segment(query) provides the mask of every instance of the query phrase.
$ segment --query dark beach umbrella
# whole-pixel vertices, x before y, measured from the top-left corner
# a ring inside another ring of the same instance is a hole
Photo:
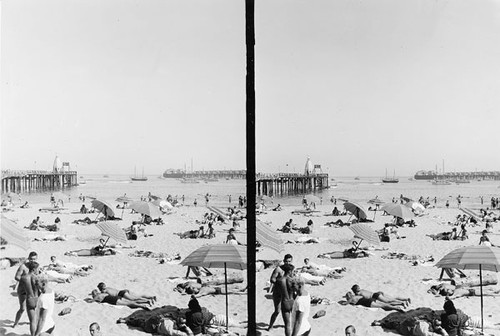
[[[116,215],[115,214],[111,205],[104,201],[96,199],[93,199],[91,203],[92,207],[93,207],[105,216],[105,218],[109,217],[113,217]]]
[[[360,205],[360,204],[353,202],[345,202],[343,205],[346,210],[359,219],[366,219],[367,217],[367,213],[363,206]]]
[[[30,243],[28,239],[22,229],[18,224],[11,220],[6,217],[2,213],[0,220],[0,235],[8,244],[15,245],[27,251],[30,247]]]
[[[500,248],[483,245],[479,245],[477,246],[469,246],[460,248],[452,251],[443,257],[436,265],[436,267],[443,268],[472,269],[479,269],[480,279],[481,303],[481,315],[482,331],[484,326],[483,317],[483,302],[482,279],[482,270],[497,272],[500,272]]]
[[[243,270],[247,268],[247,254],[246,247],[232,244],[217,244],[215,245],[206,245],[194,251],[183,260],[180,264],[186,266],[196,266],[210,268],[224,268],[225,278],[226,300],[226,325],[228,328],[228,304],[227,281],[227,268]]]

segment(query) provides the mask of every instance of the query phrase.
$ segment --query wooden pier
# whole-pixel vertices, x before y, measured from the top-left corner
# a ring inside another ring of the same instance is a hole
[[[199,178],[203,179],[205,178],[228,179],[246,179],[246,170],[202,170],[204,171],[185,172],[183,177],[188,178]]]
[[[258,174],[256,179],[257,189],[256,191],[257,195],[278,196],[310,193],[319,190],[328,188],[328,174],[324,173],[316,174],[300,174],[281,173],[277,174]]]
[[[78,185],[77,180],[77,171],[51,172],[53,171],[25,170],[27,171],[2,170],[1,185],[1,189],[2,193],[12,192],[17,193],[26,193],[35,191],[56,190],[68,188]]]

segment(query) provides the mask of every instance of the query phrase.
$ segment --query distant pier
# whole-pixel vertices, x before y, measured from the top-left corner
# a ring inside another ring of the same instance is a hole
[[[37,191],[54,190],[64,189],[78,185],[77,180],[77,171],[70,171],[56,172],[50,171],[28,170],[23,171],[19,170],[2,170],[1,183],[1,189],[2,193],[12,192],[17,193],[25,193]]]
[[[226,179],[246,179],[246,170],[202,170],[204,171],[183,172],[181,178],[198,178],[203,179],[207,178]],[[165,174],[164,177],[168,177]]]
[[[301,174],[279,173],[277,174],[258,174],[256,178],[256,187],[257,195],[278,196],[310,193],[319,190],[328,188],[328,174],[324,173],[314,174]]]

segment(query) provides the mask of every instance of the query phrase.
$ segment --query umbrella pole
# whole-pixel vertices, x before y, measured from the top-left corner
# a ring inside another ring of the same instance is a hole
[[[482,332],[484,332],[484,328],[483,313],[483,296],[482,279],[482,266],[483,265],[479,264],[480,278],[480,283],[481,301],[481,328]]]
[[[228,331],[229,329],[228,324],[228,298],[227,281],[227,272],[226,263],[224,263],[225,278],[225,282],[226,300],[226,327]]]

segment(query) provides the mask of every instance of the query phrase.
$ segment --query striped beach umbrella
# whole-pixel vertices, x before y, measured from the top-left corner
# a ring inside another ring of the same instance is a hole
[[[353,215],[359,219],[365,219],[367,218],[367,214],[365,209],[364,208],[364,207],[357,203],[351,202],[345,202],[344,204],[344,208]]]
[[[127,238],[124,230],[114,223],[110,222],[101,222],[95,225],[101,230],[102,234],[103,235],[108,237],[108,241],[110,237],[111,238],[121,243],[125,243],[127,242]]]
[[[267,224],[261,221],[256,221],[256,240],[263,246],[267,247],[276,251],[279,253],[283,252],[285,250],[283,241],[278,234],[277,231],[273,231]]]
[[[377,245],[381,242],[380,241],[378,233],[373,230],[369,225],[362,223],[357,223],[349,226],[349,229],[354,232],[355,237],[360,239],[362,240],[358,243],[358,247],[359,245],[364,240],[368,242],[368,243]]]
[[[210,268],[224,268],[225,278],[226,302],[226,326],[228,329],[228,303],[227,280],[227,268],[243,270],[247,268],[247,251],[245,246],[242,246],[230,244],[217,244],[213,245],[206,245],[194,251],[183,260],[180,264],[186,266],[196,266]]]
[[[484,325],[483,318],[483,302],[482,279],[482,270],[497,272],[500,271],[500,247],[495,247],[483,245],[478,245],[476,246],[469,246],[460,248],[452,251],[443,257],[436,265],[436,267],[443,268],[450,268],[479,270],[480,278],[481,304],[481,314],[482,330]]]
[[[2,214],[0,220],[0,235],[8,244],[15,245],[27,251],[30,247],[30,243],[28,239],[24,233],[21,227],[20,227],[13,221],[9,219]]]

